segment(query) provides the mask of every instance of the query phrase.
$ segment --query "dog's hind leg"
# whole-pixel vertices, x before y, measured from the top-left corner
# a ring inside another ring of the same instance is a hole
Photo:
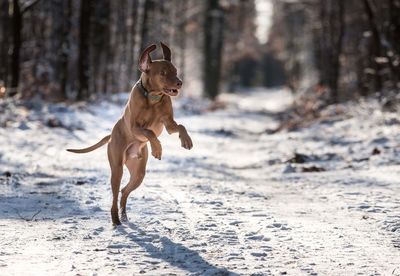
[[[128,158],[125,164],[128,169],[130,173],[130,179],[128,184],[121,190],[122,194],[120,202],[121,214],[121,219],[127,221],[126,208],[127,199],[130,193],[140,186],[144,178],[146,171],[146,165],[148,158],[148,150],[146,144],[141,150],[141,158]]]
[[[113,150],[114,144],[111,142],[108,146],[108,157],[110,165],[111,171],[111,186],[113,199],[112,203],[111,214],[112,221],[114,225],[120,225],[121,223],[119,219],[118,210],[118,198],[121,180],[123,172],[123,152],[121,153],[117,150]]]

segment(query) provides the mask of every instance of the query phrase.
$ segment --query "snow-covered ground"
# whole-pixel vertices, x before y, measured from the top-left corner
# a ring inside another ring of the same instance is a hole
[[[111,198],[106,147],[85,155],[67,153],[64,148],[90,145],[107,134],[121,113],[126,95],[84,106],[43,105],[39,102],[31,105],[35,111],[29,112],[22,106],[2,105],[0,134],[0,275],[286,275],[400,275],[400,121],[397,114],[378,112],[373,102],[341,105],[329,118],[297,131],[272,134],[266,131],[278,127],[277,114],[290,104],[290,94],[282,89],[222,96],[228,107],[212,112],[201,112],[205,104],[196,100],[182,99],[176,102],[176,120],[187,126],[195,146],[190,152],[182,149],[177,136],[164,134],[160,139],[164,148],[162,161],[149,158],[148,172],[141,187],[132,193],[128,201],[129,222],[117,227],[112,227],[109,213]],[[60,127],[46,127],[43,122],[51,125]]]

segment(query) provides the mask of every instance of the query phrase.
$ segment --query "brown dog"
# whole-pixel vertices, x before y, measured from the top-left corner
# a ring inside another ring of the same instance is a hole
[[[176,96],[183,83],[177,76],[177,70],[171,62],[171,51],[165,44],[161,43],[163,54],[163,60],[151,60],[150,53],[157,48],[154,44],[145,49],[139,60],[139,68],[142,73],[140,79],[133,88],[121,119],[115,125],[111,133],[96,144],[84,149],[68,149],[69,152],[84,153],[92,151],[108,143],[108,158],[111,170],[111,183],[113,198],[111,212],[112,222],[117,225],[121,224],[118,213],[118,198],[124,163],[130,173],[130,181],[121,191],[122,195],[120,201],[121,219],[127,220],[126,211],[126,204],[129,194],[141,184],[145,175],[148,156],[147,142],[150,142],[151,154],[160,161],[162,153],[162,147],[157,137],[161,134],[164,126],[169,134],[178,132],[182,147],[192,149],[192,141],[183,125],[179,125],[174,121],[172,105],[170,96]]]

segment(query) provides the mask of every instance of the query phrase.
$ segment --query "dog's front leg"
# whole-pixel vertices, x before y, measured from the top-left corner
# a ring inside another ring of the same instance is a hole
[[[135,137],[142,141],[146,141],[146,140],[150,142],[151,150],[152,150],[151,154],[157,159],[161,160],[162,153],[162,149],[161,144],[159,140],[156,136],[152,130],[142,128],[138,127],[133,127],[132,131]]]
[[[191,138],[188,134],[186,129],[183,125],[179,124],[179,125],[171,118],[165,118],[163,122],[168,133],[171,134],[178,132],[179,133],[179,137],[181,141],[181,146],[185,148],[190,150],[193,146],[193,144]]]

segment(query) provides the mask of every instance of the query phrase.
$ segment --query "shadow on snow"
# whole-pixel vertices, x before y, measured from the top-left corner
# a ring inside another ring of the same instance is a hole
[[[198,252],[187,247],[179,243],[173,241],[167,237],[156,234],[147,233],[136,225],[132,223],[128,223],[127,226],[117,227],[117,231],[126,236],[132,241],[142,247],[148,253],[151,258],[159,259],[168,263],[173,266],[184,270],[195,275],[206,275],[235,276],[239,274],[231,272],[224,268],[220,268],[211,264],[201,257]]]

